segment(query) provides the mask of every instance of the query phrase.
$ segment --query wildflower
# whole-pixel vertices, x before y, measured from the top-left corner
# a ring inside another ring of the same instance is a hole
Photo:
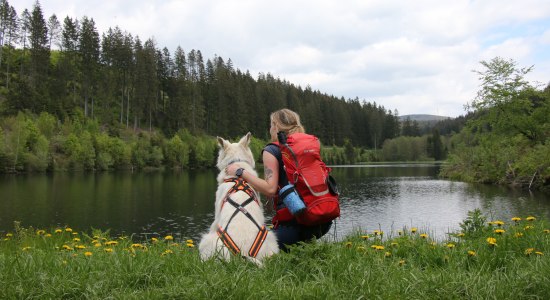
[[[372,245],[370,247],[373,249],[375,249],[379,246],[375,245]]]
[[[406,264],[406,261],[404,260],[400,260],[399,262],[399,266],[402,266]]]
[[[533,226],[529,225],[528,225],[524,227],[524,231],[525,229],[526,231],[535,228]]]
[[[83,254],[87,257],[88,257],[92,256],[92,252],[91,252],[88,251]]]
[[[104,251],[108,253],[112,253],[113,251],[113,249],[111,248],[105,248]]]
[[[345,245],[347,248],[351,248],[352,244],[352,242],[349,242],[349,241],[345,243]]]
[[[533,221],[537,219],[533,216],[530,216],[525,219],[528,221]]]
[[[476,256],[477,255],[475,251],[471,250],[470,250],[467,252],[468,256],[473,257],[471,256]]]
[[[161,256],[168,255],[169,254],[173,254],[173,251],[169,249],[168,249],[162,253]]]
[[[493,231],[497,234],[502,234],[506,231],[503,229],[496,229]]]
[[[23,251],[27,251],[31,249],[31,247],[29,246],[25,246],[27,247],[23,247],[22,250]]]
[[[44,235],[45,234],[45,230],[37,230],[36,234],[39,235]]]
[[[384,246],[379,245],[379,247],[378,245],[375,249],[379,251],[386,249],[384,247]]]
[[[172,241],[174,239],[173,236],[169,235],[167,235],[167,237],[166,235],[164,239],[168,241]]]
[[[497,221],[493,221],[493,225],[494,224],[500,227],[501,225],[502,227],[505,223],[504,222],[500,220],[495,220]]]
[[[82,245],[76,245],[75,248],[79,250],[86,249],[86,246]]]
[[[391,255],[391,252],[385,252],[385,257],[391,257],[392,253]]]
[[[379,230],[374,230],[373,233],[375,236],[381,236],[383,235],[383,231]]]
[[[13,234],[12,233],[8,233],[7,232],[6,237],[10,238],[8,237],[13,237]]]
[[[415,227],[411,228],[411,232],[414,233],[418,232],[417,231],[417,229],[418,228]]]
[[[424,234],[420,234],[420,237],[424,239],[426,239],[428,236],[428,234],[422,233]]]
[[[393,247],[397,247],[398,245],[398,243],[396,242],[392,242],[391,245]]]
[[[72,251],[73,249],[73,248],[67,245],[63,245],[61,249],[63,250]]]
[[[369,239],[369,236],[367,235],[362,235],[361,238],[367,240],[365,239]]]
[[[526,255],[528,256],[532,254],[534,250],[534,248],[528,248],[524,251],[525,255]]]
[[[491,226],[495,224],[494,223],[493,221],[490,221],[486,223]]]
[[[125,240],[128,238],[125,236],[121,236],[117,239],[121,240]]]
[[[550,233],[550,229],[544,229],[543,232],[547,234]]]
[[[48,233],[44,235],[46,236],[44,237],[51,238],[52,236],[52,234]]]
[[[56,233],[62,233],[62,230],[61,229],[57,229],[53,232]]]
[[[544,252],[537,251],[534,253],[539,256],[545,255],[542,253]]]
[[[91,238],[94,240],[98,240],[99,238],[99,236],[95,235]]]
[[[114,246],[118,244],[118,242],[116,241],[109,241],[104,244],[107,246]]]
[[[140,244],[134,243],[136,244],[132,244],[131,247],[134,248],[143,248],[145,247],[141,244]]]
[[[446,247],[450,249],[454,248],[455,246],[456,245],[452,243],[448,243],[447,245],[446,243]]]
[[[401,235],[399,236],[403,235],[403,231],[402,230],[398,230],[398,235]]]
[[[513,217],[511,220],[515,222],[517,222],[521,221],[521,218],[519,217]]]
[[[169,245],[175,247],[179,246],[179,244],[177,243],[173,243]]]
[[[96,247],[100,247],[103,245],[101,243],[97,242],[93,244],[95,248]]]
[[[65,228],[65,231],[68,232],[72,232],[73,231],[72,228]]]
[[[522,237],[524,234],[519,232],[517,233],[515,233],[515,237],[518,238]]]
[[[464,237],[465,235],[465,234],[461,232],[457,234],[457,237]]]
[[[367,249],[363,246],[359,246],[355,249],[357,249],[357,251],[363,252]]]
[[[495,238],[491,237],[490,237],[486,239],[487,243],[491,246],[495,246],[497,245],[496,240]]]
[[[73,241],[76,242],[80,242],[80,238],[74,238]]]
[[[186,246],[190,248],[194,248],[196,246],[192,243],[187,243]]]
[[[192,239],[190,239],[186,240],[186,243],[189,244],[189,243],[192,244],[194,243]]]
[[[158,241],[158,239],[154,237],[152,238],[151,239],[152,244],[153,243],[157,243]]]

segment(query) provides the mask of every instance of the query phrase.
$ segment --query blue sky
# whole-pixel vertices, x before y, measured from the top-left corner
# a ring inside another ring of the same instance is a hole
[[[142,39],[154,38],[159,48],[166,47],[173,53],[178,44],[187,52],[193,49],[200,50],[206,59],[219,55],[227,61],[230,57],[234,66],[255,76],[259,73],[268,73],[303,87],[309,85],[314,89],[334,96],[375,102],[402,115],[427,113],[454,117],[465,114],[464,105],[473,100],[480,84],[472,70],[481,70],[480,61],[499,57],[516,60],[518,67],[536,66],[527,78],[535,84],[547,85],[550,81],[550,6],[547,0],[457,0],[453,1],[421,0],[414,1],[402,0],[315,1],[285,0],[273,1],[187,0],[171,1],[135,0],[131,1],[43,0],[40,4],[47,19],[54,12],[60,20],[67,16],[81,19],[84,15],[93,18],[100,34],[109,28],[117,26]],[[19,13],[25,8],[32,10],[35,0],[9,1]]]

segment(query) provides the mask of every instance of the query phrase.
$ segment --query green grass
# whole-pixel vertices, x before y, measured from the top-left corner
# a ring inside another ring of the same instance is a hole
[[[282,253],[266,260],[262,268],[238,257],[227,262],[214,259],[202,263],[192,242],[159,239],[155,242],[150,240],[142,244],[133,244],[129,238],[112,238],[105,232],[94,231],[89,234],[70,232],[63,228],[54,228],[44,231],[16,226],[10,234],[3,234],[0,240],[0,299],[60,299],[64,298],[93,299],[366,299],[550,299],[550,236],[548,224],[545,220],[527,221],[525,217],[517,222],[509,220],[500,226],[480,221],[479,216],[471,215],[462,225],[463,232],[450,235],[447,240],[433,240],[422,231],[404,228],[397,236],[388,238],[373,232],[356,232],[340,242],[319,241],[295,247],[288,253]],[[490,245],[487,240],[490,236],[496,239],[496,245]],[[502,234],[495,233],[495,229],[505,229]],[[109,241],[116,241],[115,245],[107,245]]]

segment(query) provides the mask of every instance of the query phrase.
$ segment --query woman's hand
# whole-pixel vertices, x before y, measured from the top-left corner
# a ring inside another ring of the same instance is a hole
[[[234,176],[238,168],[241,168],[236,164],[229,164],[225,169],[226,174],[231,175],[229,176]]]

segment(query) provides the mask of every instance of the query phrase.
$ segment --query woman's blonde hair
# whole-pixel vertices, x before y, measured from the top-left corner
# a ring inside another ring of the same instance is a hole
[[[305,130],[300,120],[300,116],[295,112],[289,109],[281,109],[276,111],[272,113],[270,117],[271,121],[276,125],[279,131],[283,131],[287,134],[297,133],[297,132],[301,133],[305,133]]]

